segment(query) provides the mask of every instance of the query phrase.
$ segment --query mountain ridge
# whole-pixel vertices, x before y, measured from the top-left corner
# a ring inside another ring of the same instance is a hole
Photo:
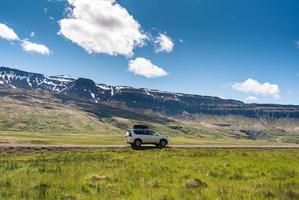
[[[148,110],[172,116],[187,114],[236,115],[251,117],[282,118],[299,118],[299,106],[295,105],[263,104],[247,104],[241,101],[230,99],[223,99],[218,97],[179,93],[161,91],[156,89],[138,88],[127,86],[112,86],[101,83],[97,83],[90,79],[84,78],[74,78],[66,75],[48,76],[39,73],[35,73],[4,67],[0,67],[0,87],[10,88],[33,89],[38,89],[52,92],[62,99],[69,99],[89,102],[97,104],[101,103],[110,104],[118,106],[124,106],[130,109],[138,109],[142,111]]]
[[[136,88],[129,86],[121,85],[113,86],[102,83],[97,83],[95,82],[96,85],[104,90],[111,90],[113,87],[114,91],[116,91],[122,89],[137,89],[145,91],[164,93],[170,94],[183,95],[198,96],[203,97],[220,99],[225,100],[230,100],[237,101],[243,103],[242,101],[230,99],[224,99],[219,97],[213,96],[202,95],[185,93],[177,92],[162,91],[162,90],[147,88]],[[6,66],[1,66],[0,69],[0,80],[3,79],[3,72],[12,71],[14,72],[23,73],[30,77],[30,75],[33,76],[38,76],[42,77],[42,76],[48,79],[55,79],[59,82],[59,78],[64,79],[64,82],[70,81],[74,81],[80,79],[90,80],[94,81],[92,79],[81,77],[77,78],[67,75],[54,75],[48,76],[44,74],[32,72],[28,72],[26,71],[13,68],[5,67]],[[28,88],[24,88],[22,89],[26,89]]]

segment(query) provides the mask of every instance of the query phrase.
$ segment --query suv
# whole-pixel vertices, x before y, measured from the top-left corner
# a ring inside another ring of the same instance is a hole
[[[136,125],[132,127],[134,128],[132,129],[128,129],[125,136],[125,142],[130,144],[135,147],[139,147],[143,144],[154,144],[159,147],[163,148],[167,146],[168,142],[169,141],[168,136],[165,136],[158,133],[153,130],[149,129],[148,126],[140,125]]]

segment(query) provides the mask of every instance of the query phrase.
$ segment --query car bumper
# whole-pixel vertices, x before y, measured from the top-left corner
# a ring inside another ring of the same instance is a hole
[[[130,144],[134,143],[133,137],[130,137],[126,136],[124,140],[125,143],[129,143]]]

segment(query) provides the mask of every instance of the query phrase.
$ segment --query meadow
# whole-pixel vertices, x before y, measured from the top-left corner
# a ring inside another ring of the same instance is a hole
[[[62,145],[67,144],[90,145],[124,145],[124,134],[112,134],[110,135],[106,134],[92,134],[88,133],[80,134],[56,133],[43,133],[21,132],[6,132],[8,131],[2,132],[0,130],[0,143],[25,144],[29,144]],[[204,138],[204,139],[194,136],[170,136],[170,144],[175,145],[232,145],[274,145],[276,146],[285,145],[288,143],[278,142],[273,142],[265,140],[253,140],[243,139],[221,138]]]
[[[70,200],[81,199],[159,199],[163,200],[180,199],[255,199],[299,199],[299,150],[218,150],[191,149],[187,150],[179,149],[150,149],[142,151],[126,150],[90,150],[54,152],[0,152],[0,199],[66,199]]]

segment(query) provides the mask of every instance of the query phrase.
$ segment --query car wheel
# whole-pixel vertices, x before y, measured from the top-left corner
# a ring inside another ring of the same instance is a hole
[[[142,143],[143,142],[139,139],[136,139],[134,142],[134,146],[137,147],[141,147]]]
[[[163,139],[164,140],[160,140],[159,145],[162,149],[163,148],[166,147],[167,143],[167,141]]]

